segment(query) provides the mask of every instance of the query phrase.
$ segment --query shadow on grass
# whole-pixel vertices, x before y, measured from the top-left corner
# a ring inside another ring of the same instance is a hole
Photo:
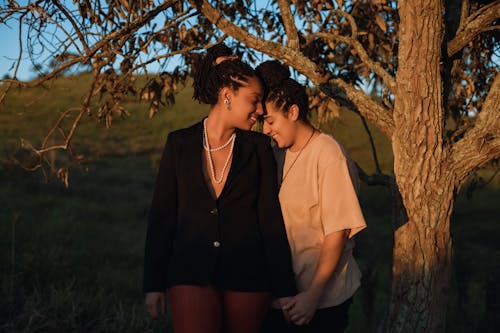
[[[1,275],[0,294],[0,332],[168,332],[169,328],[150,322],[145,310],[141,288],[142,268],[142,254],[145,230],[145,218],[152,191],[154,174],[150,157],[145,155],[129,157],[106,157],[91,164],[88,173],[76,168],[72,170],[72,177],[69,189],[56,182],[44,184],[39,176],[5,164],[0,166],[0,199],[3,204],[0,214],[0,271]]]
[[[26,172],[8,163],[0,163],[0,200],[3,204],[0,214],[0,332],[170,332],[172,327],[150,322],[145,311],[141,289],[142,261],[146,215],[152,193],[158,152],[153,150],[142,154],[114,156],[106,155],[96,159],[88,165],[88,171],[76,167],[72,169],[70,186],[67,190],[58,182],[43,183],[40,175]],[[454,293],[451,297],[447,332],[493,332],[499,329],[498,319],[500,292],[497,282],[500,278],[500,261],[498,212],[499,190],[491,187],[476,193],[470,200],[461,195],[457,198],[451,225],[455,257]],[[363,187],[360,201],[369,227],[357,236],[356,255],[363,273],[362,287],[355,295],[348,332],[375,332],[385,312],[389,298],[392,248],[391,206],[389,191],[382,187]]]

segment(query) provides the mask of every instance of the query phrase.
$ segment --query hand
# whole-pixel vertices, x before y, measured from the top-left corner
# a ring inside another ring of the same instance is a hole
[[[272,307],[274,308],[281,309],[283,313],[286,322],[291,322],[291,320],[289,316],[287,311],[283,310],[284,305],[291,301],[294,298],[290,297],[283,297],[281,298],[276,298],[272,300]]]
[[[159,320],[163,321],[165,317],[166,310],[165,301],[165,292],[148,292],[146,294],[145,301],[147,308],[148,313],[153,320]]]
[[[290,319],[294,324],[299,325],[304,325],[309,323],[312,319],[316,311],[317,304],[319,299],[319,294],[311,290],[307,290],[307,291],[300,293],[295,296],[290,300],[283,306],[283,311],[289,314]]]

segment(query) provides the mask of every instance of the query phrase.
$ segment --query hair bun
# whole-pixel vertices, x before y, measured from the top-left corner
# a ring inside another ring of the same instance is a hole
[[[206,55],[208,64],[213,65],[214,65],[217,58],[222,57],[226,57],[231,56],[233,55],[232,51],[229,47],[222,43],[219,43],[207,49],[207,53]]]
[[[274,87],[282,84],[286,79],[290,78],[290,74],[289,70],[287,66],[278,61],[274,60],[272,61],[267,61],[259,65],[256,69],[257,73],[264,82],[265,85],[269,87]]]

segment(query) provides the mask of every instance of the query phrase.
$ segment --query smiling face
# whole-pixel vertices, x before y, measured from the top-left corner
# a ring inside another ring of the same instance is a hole
[[[236,127],[245,130],[250,130],[256,122],[258,117],[263,114],[263,107],[262,103],[263,93],[263,88],[261,82],[257,77],[253,76],[248,78],[248,81],[244,83],[244,85],[237,90],[226,89],[223,93],[223,99],[228,99],[231,110],[228,113],[231,123]]]
[[[263,133],[273,138],[274,140],[280,148],[286,148],[291,147],[295,143],[297,132],[297,121],[291,112],[285,113],[282,108],[277,107],[274,102],[266,102],[265,105],[267,114],[264,116]]]

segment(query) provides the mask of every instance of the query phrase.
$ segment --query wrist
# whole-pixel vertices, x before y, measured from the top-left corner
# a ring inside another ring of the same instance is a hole
[[[308,293],[310,298],[316,303],[318,303],[323,293],[324,288],[321,286],[311,286],[306,292]]]

